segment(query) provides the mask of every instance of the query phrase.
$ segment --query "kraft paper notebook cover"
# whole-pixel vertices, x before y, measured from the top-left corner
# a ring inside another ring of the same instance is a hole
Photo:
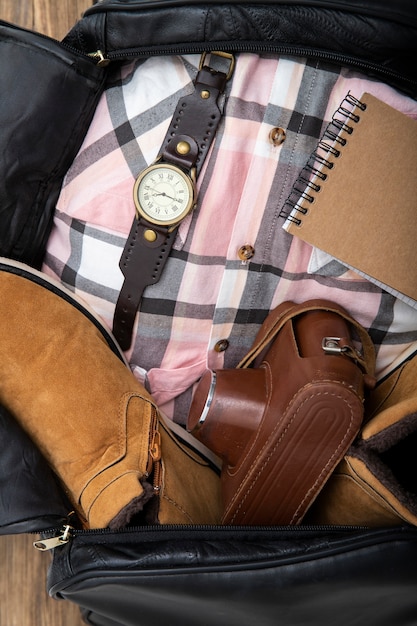
[[[364,94],[359,101],[349,93],[336,113],[295,185],[286,205],[284,229],[332,256],[417,309],[417,122],[368,94]]]

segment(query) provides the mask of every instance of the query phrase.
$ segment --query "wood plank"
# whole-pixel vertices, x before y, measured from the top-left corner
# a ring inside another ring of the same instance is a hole
[[[1,20],[22,26],[26,28],[31,28],[33,23],[33,4],[32,0],[23,0],[19,1],[13,0],[0,0],[0,18]]]
[[[0,537],[0,626],[81,626],[83,623],[78,607],[66,601],[57,601],[49,597],[46,590],[46,574],[51,558],[51,554],[38,552],[32,545],[37,536],[25,535]]]
[[[63,38],[68,31],[82,15],[85,10],[92,4],[92,0],[0,0],[0,19],[44,34],[59,40]]]
[[[84,623],[81,619],[78,607],[68,602],[55,601],[48,596],[46,590],[46,574],[51,558],[50,554],[37,552],[32,545],[35,537],[30,535],[0,537],[0,626],[80,626]],[[91,0],[0,0],[0,19],[28,29],[36,30],[57,39],[62,39],[85,9],[91,5]]]
[[[48,35],[57,39],[62,39],[68,31],[82,15],[82,13],[93,3],[89,0],[34,0],[33,29]]]

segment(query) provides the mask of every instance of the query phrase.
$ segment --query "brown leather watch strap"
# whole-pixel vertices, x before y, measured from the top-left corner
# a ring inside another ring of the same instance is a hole
[[[209,148],[214,138],[222,113],[220,109],[218,100],[226,85],[227,77],[224,72],[216,72],[210,68],[203,66],[196,77],[194,91],[180,100],[178,104],[165,137],[161,151],[162,160],[166,161],[188,170],[195,165],[198,173],[203,163]],[[190,136],[197,143],[198,151],[195,160],[187,155],[177,154],[175,138],[179,135]]]
[[[176,232],[167,233],[165,229],[160,230],[153,225],[153,231],[157,233],[157,239],[153,242],[147,241],[143,234],[148,226],[135,219],[133,224],[119,264],[125,278],[117,303],[113,326],[113,333],[123,351],[131,346],[132,333],[136,316],[145,287],[159,281],[160,276],[170,252]],[[137,245],[139,240],[142,245]]]
[[[232,72],[225,73],[204,65],[200,68],[194,83],[194,91],[180,99],[177,106],[161,148],[159,160],[176,166],[187,172],[194,168],[199,171],[215,136],[222,114],[220,97]],[[113,332],[121,348],[126,351],[130,348],[134,324],[144,289],[149,285],[156,283],[159,279],[173,244],[178,226],[156,226],[140,216],[135,218],[119,264],[124,277],[124,282],[116,305],[113,326]],[[185,155],[178,148],[181,142],[187,142],[191,148]],[[156,235],[156,239],[151,242],[145,235],[151,229]]]

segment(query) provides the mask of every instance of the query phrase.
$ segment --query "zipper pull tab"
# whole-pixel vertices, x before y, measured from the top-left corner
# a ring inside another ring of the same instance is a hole
[[[48,551],[60,546],[64,545],[70,541],[71,537],[71,532],[73,529],[73,527],[67,524],[62,530],[60,535],[47,539],[43,539],[33,542],[33,546],[40,551]]]
[[[159,431],[155,431],[153,435],[152,440],[150,444],[149,452],[153,462],[158,462],[161,458],[161,437]]]
[[[111,61],[109,60],[111,59],[106,58],[101,50],[96,51],[88,54],[88,56],[96,61],[98,67],[105,67],[109,65]]]

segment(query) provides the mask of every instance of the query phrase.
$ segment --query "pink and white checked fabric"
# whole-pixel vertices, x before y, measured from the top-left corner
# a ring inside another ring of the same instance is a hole
[[[407,114],[417,118],[417,103],[386,86],[350,71],[311,60],[239,54],[233,79],[228,86],[225,114],[213,147],[198,179],[199,199],[197,210],[182,223],[170,257],[159,283],[146,289],[137,321],[134,343],[127,356],[135,375],[146,384],[164,413],[184,424],[194,384],[207,368],[234,367],[253,342],[256,332],[270,310],[287,299],[299,302],[312,298],[328,298],[342,305],[369,330],[378,350],[377,369],[381,377],[417,348],[417,312],[332,259],[320,257],[313,248],[283,231],[281,212],[292,185],[333,114],[349,90],[359,99],[365,90]],[[135,212],[132,193],[135,177],[156,158],[179,97],[191,91],[200,57],[192,55],[181,57],[157,57],[114,68],[85,141],[66,176],[57,207],[43,271],[55,276],[85,299],[110,327],[119,290],[123,280],[118,264]],[[286,129],[286,141],[276,147],[268,137],[275,126]],[[245,263],[237,254],[242,245],[253,246],[254,256]],[[215,349],[220,340],[227,350]]]

